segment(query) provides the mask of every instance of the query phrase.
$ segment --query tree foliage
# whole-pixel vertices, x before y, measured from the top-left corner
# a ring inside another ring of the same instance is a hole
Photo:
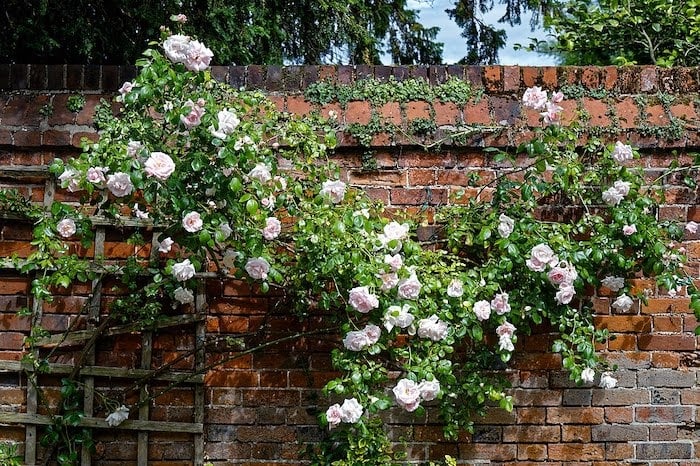
[[[425,28],[418,21],[417,12],[408,8],[406,0],[238,0],[162,0],[151,2],[135,0],[77,0],[69,2],[52,2],[45,0],[5,0],[0,27],[0,62],[132,64],[172,13],[184,13],[188,18],[186,33],[195,31],[215,52],[215,64],[262,64],[339,62],[362,63],[378,63],[381,55],[387,52],[396,64],[441,63],[442,45],[435,40],[439,28]]]
[[[700,0],[673,1],[669,0],[604,0],[594,3],[581,0],[571,0],[559,11],[545,18],[545,25],[556,39],[550,43],[542,42],[530,44],[530,48],[548,51],[561,57],[564,64],[599,65],[653,64],[663,66],[693,66],[700,63],[698,48],[700,41]]]

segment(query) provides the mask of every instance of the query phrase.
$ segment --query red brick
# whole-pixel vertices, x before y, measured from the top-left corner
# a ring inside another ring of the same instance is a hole
[[[434,104],[435,122],[438,126],[447,125],[457,125],[462,123],[462,116],[459,108],[453,102],[436,102]]]
[[[483,79],[484,85],[487,91],[492,92],[496,92],[502,90],[502,66],[486,66],[482,68],[483,72]]]
[[[655,315],[653,318],[653,327],[655,332],[681,333],[683,329],[683,321],[682,316],[674,315],[676,316],[670,316]]]
[[[0,350],[20,350],[23,348],[23,344],[25,335],[23,333],[13,332],[2,332],[0,335]]]
[[[606,103],[601,101],[589,98],[583,98],[583,104],[584,108],[590,116],[589,125],[593,126],[604,127],[609,126],[612,122],[607,114],[608,108]]]
[[[412,101],[405,104],[406,118],[408,122],[418,119],[431,119],[430,107],[430,103],[423,101]]]
[[[465,105],[464,110],[464,120],[466,124],[490,124],[491,122],[490,112],[487,98],[482,98],[477,102],[470,102]]]
[[[644,314],[653,314],[674,313],[678,312],[685,313],[689,312],[690,298],[651,298],[646,305],[642,304],[641,311]]]
[[[662,105],[652,105],[646,107],[646,111],[647,115],[646,121],[649,125],[656,126],[667,126],[670,122],[665,110]]]
[[[524,460],[541,461],[547,459],[547,449],[546,445],[540,444],[522,444],[518,444],[517,455],[518,460]]]
[[[594,320],[596,328],[607,329],[611,332],[620,333],[638,333],[651,331],[652,319],[648,316],[637,316],[625,315],[623,316],[615,316],[595,317]]]
[[[584,408],[574,407],[551,407],[547,409],[547,424],[598,424],[603,422],[604,414],[603,408],[598,408],[588,407]]]
[[[551,460],[574,461],[588,461],[601,460],[605,459],[605,454],[604,445],[598,444],[575,444],[569,443],[567,444],[552,444],[548,445],[548,458]]]
[[[567,425],[562,425],[561,428],[561,441],[563,442],[586,443],[591,441],[591,426]]]
[[[378,112],[383,121],[387,123],[392,123],[399,126],[402,122],[401,108],[398,102],[388,102],[379,107]]]
[[[637,334],[615,334],[613,338],[608,341],[607,346],[609,350],[620,351],[632,351],[637,349]]]
[[[559,442],[561,439],[561,432],[559,426],[530,426],[505,426],[503,429],[503,441],[509,443],[533,442],[540,443],[548,443]]]
[[[286,100],[286,110],[291,113],[298,115],[306,115],[310,113],[313,109],[313,105],[300,96],[288,96]]]
[[[649,351],[654,350],[670,350],[691,351],[696,349],[696,337],[689,335],[670,335],[648,334],[646,335],[640,335],[638,339],[638,345],[640,350],[645,350]]]
[[[371,116],[371,110],[369,102],[365,101],[352,101],[347,104],[347,108],[345,114],[345,119],[348,124],[353,123],[368,124],[370,120]]]

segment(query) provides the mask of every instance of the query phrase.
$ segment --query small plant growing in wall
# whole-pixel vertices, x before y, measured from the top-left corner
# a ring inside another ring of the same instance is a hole
[[[81,111],[84,107],[86,103],[86,100],[84,96],[79,94],[75,94],[77,95],[72,95],[68,97],[66,104],[66,108],[71,112],[76,113]]]

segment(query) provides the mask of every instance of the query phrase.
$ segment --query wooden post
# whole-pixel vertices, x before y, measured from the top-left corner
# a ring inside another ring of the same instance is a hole
[[[101,293],[102,282],[100,278],[95,278],[92,283],[92,294],[89,305],[87,329],[94,330],[100,317]],[[83,411],[85,416],[92,417],[94,410],[94,390],[95,380],[93,376],[86,376],[84,380],[84,390]],[[104,256],[105,227],[97,227],[95,237],[94,258],[97,259]],[[91,466],[91,453],[89,448],[82,447],[81,452],[81,466]],[[85,358],[85,364],[88,366],[94,366],[96,359],[96,343],[88,351]]]

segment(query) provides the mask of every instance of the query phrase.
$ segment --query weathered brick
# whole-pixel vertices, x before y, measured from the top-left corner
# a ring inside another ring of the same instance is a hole
[[[692,407],[686,406],[660,406],[639,406],[635,407],[635,421],[646,423],[674,423],[679,424],[693,421],[694,416],[694,411]]]
[[[595,442],[620,442],[643,441],[647,441],[649,438],[649,427],[640,425],[598,425],[591,427],[592,440]]]
[[[531,442],[540,443],[548,443],[559,442],[561,439],[561,432],[559,426],[505,426],[503,429],[503,441],[509,443]]]
[[[605,458],[605,454],[604,445],[596,444],[588,444],[568,443],[566,444],[552,444],[548,445],[548,456],[549,460],[566,461],[568,465],[575,461],[590,461],[601,460]]]
[[[685,372],[663,369],[640,371],[638,375],[638,382],[640,387],[678,387],[682,388],[695,386],[696,380],[695,372]]]
[[[629,406],[642,403],[650,403],[650,394],[648,390],[642,389],[633,389],[617,388],[613,390],[593,390],[591,402],[593,406]]]
[[[635,445],[635,459],[640,460],[658,460],[681,459],[688,459],[692,458],[693,446],[690,442],[650,442],[648,443],[640,443]]]
[[[591,442],[591,426],[585,425],[561,425],[561,438],[562,442],[576,442],[574,443]]]
[[[567,407],[551,407],[547,409],[547,418],[546,420],[548,424],[598,424],[603,422],[604,416],[604,412],[603,408],[589,408]]]

